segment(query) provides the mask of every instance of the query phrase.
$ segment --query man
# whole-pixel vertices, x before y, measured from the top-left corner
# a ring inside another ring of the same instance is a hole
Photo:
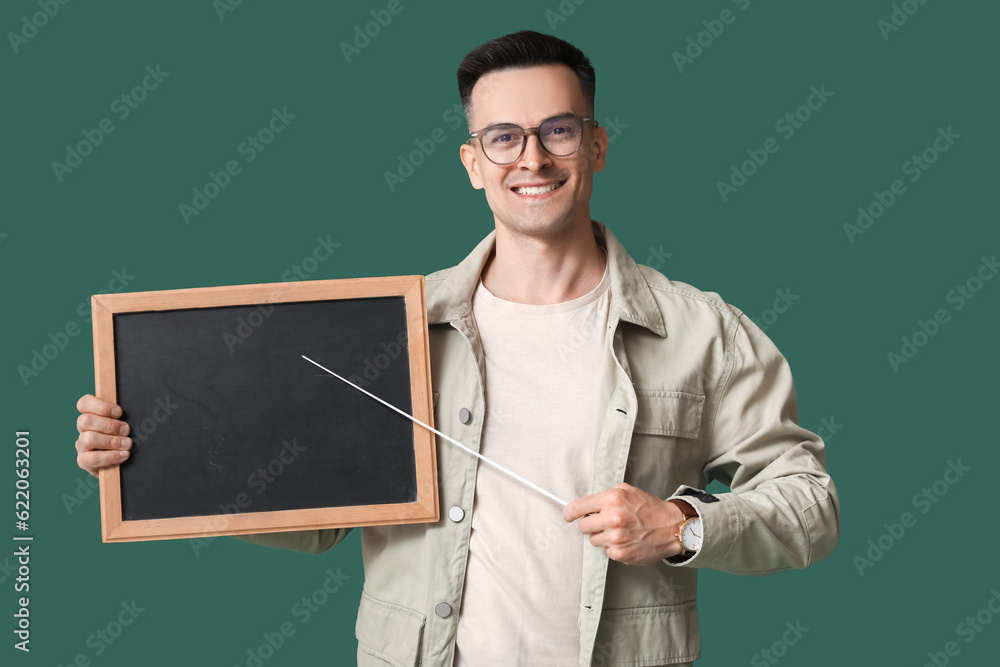
[[[823,440],[798,426],[795,392],[788,364],[767,337],[735,306],[634,262],[605,226],[590,219],[589,205],[594,173],[605,168],[608,134],[594,122],[594,71],[580,50],[554,37],[523,31],[484,44],[466,55],[457,75],[472,139],[459,150],[473,187],[484,190],[496,227],[460,265],[426,276],[435,419],[439,429],[571,503],[564,508],[443,441],[437,450],[443,519],[437,523],[363,528],[365,583],[357,623],[359,665],[589,665],[594,661],[641,665],[688,665],[701,654],[695,600],[697,567],[751,575],[805,567],[826,557],[839,541],[839,505],[835,486],[825,471]],[[78,464],[91,472],[127,459],[131,445],[119,407],[86,395],[79,402]],[[243,536],[258,544],[317,553],[335,546],[351,529]],[[702,490],[713,477],[733,490],[713,497]]]

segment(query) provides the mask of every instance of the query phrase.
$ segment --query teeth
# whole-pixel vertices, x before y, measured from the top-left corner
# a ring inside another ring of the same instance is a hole
[[[553,190],[559,187],[560,183],[554,183],[549,185],[540,187],[520,187],[515,190],[517,194],[526,195],[536,195],[545,193]]]

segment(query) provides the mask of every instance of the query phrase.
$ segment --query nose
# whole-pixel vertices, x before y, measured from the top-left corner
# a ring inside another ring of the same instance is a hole
[[[537,132],[531,132],[526,139],[526,144],[522,155],[519,162],[519,167],[522,169],[537,172],[544,166],[552,164],[552,156],[542,145],[538,136]]]

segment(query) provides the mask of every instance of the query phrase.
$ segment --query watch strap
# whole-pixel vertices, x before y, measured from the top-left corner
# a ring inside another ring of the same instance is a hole
[[[701,501],[707,503],[717,502],[720,500],[718,497],[700,490],[691,488],[687,488],[679,495],[684,496],[690,496],[696,498]]]

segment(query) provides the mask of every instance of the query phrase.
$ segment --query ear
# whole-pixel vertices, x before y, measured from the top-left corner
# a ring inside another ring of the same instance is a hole
[[[609,142],[607,131],[603,126],[593,128],[593,136],[591,141],[588,145],[588,157],[590,158],[593,172],[599,172],[604,169]]]
[[[479,172],[479,164],[475,148],[467,143],[463,143],[460,148],[460,158],[468,173],[471,184],[476,189],[483,189],[484,185],[482,176]]]

